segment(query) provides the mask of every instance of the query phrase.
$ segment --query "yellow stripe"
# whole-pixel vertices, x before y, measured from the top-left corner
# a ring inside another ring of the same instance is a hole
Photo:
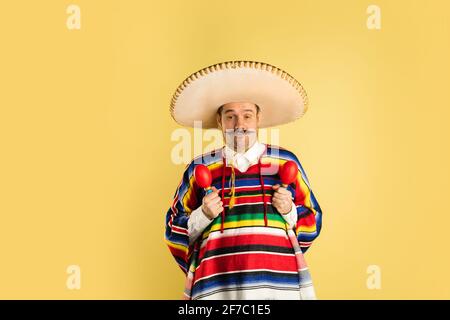
[[[309,226],[301,225],[300,227],[296,229],[296,231],[297,233],[302,232],[311,233],[315,233],[316,231],[316,227],[315,225],[311,226]]]
[[[254,227],[252,226],[258,227],[256,226],[263,227],[264,225],[264,221],[256,220],[253,219],[249,220],[245,220],[237,221],[225,222],[224,225],[224,229],[230,229],[242,227]],[[268,220],[268,226],[272,227],[276,227],[282,229],[286,229],[288,223],[279,221]],[[208,237],[209,233],[213,231],[217,231],[221,229],[221,225],[222,224],[218,223],[212,226],[211,229],[204,233],[203,238],[204,239]]]
[[[165,241],[170,247],[175,248],[181,250],[185,253],[187,253],[188,249],[186,246],[171,242],[172,241],[165,240]]]
[[[194,209],[190,208],[187,204],[190,200],[193,190],[193,184],[195,178],[193,174],[190,178],[189,182],[189,186],[184,196],[183,195],[182,203],[185,210],[186,214],[190,214]]]

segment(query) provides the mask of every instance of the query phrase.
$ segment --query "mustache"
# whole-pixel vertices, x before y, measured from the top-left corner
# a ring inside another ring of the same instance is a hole
[[[256,133],[256,130],[254,129],[245,129],[239,128],[237,129],[228,129],[226,130],[226,134],[229,136],[238,136],[251,135]]]

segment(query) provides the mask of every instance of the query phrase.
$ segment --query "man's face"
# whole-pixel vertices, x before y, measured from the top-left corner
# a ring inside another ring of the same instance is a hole
[[[225,142],[230,148],[238,152],[244,152],[253,145],[257,138],[260,116],[255,104],[247,102],[234,102],[223,105],[222,108],[221,113],[217,115],[218,128],[222,130]]]

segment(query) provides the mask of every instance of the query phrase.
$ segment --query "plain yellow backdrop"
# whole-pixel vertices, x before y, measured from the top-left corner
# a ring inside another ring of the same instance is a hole
[[[172,132],[179,127],[169,115],[169,102],[174,89],[189,74],[211,64],[229,60],[255,60],[270,63],[288,71],[305,86],[311,103],[307,114],[297,122],[280,127],[280,145],[298,154],[323,211],[323,231],[306,255],[319,299],[450,299],[449,221],[450,53],[449,1],[425,1],[299,0],[259,1],[241,0],[99,1],[76,0],[72,1],[8,1],[0,6],[0,299],[48,299],[180,299],[185,279],[164,242],[164,220],[185,165],[171,162]],[[69,30],[66,25],[68,5],[77,4],[81,11],[81,30]],[[381,8],[381,30],[367,29],[367,7],[373,3]],[[68,265],[81,267],[81,290],[69,290],[66,286]],[[378,265],[381,271],[381,290],[369,290],[366,284],[369,265]]]

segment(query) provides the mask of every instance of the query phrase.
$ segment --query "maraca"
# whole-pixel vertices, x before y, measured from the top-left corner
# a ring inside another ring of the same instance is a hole
[[[286,187],[290,184],[297,180],[298,169],[297,164],[293,161],[289,160],[284,163],[284,164],[280,169],[279,175],[281,179],[282,185],[282,187]]]
[[[196,166],[194,170],[194,174],[195,180],[198,186],[202,188],[205,188],[206,192],[206,196],[207,195],[214,191],[211,189],[212,177],[210,170],[204,165],[200,164]]]

